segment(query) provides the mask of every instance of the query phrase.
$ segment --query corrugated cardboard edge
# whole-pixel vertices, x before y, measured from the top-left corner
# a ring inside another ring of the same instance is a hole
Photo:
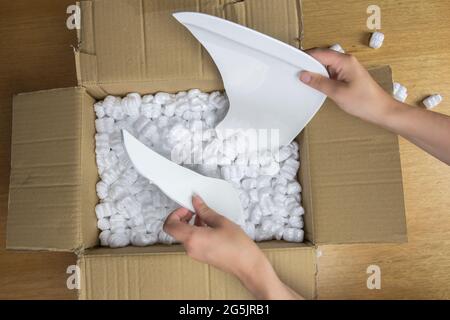
[[[305,210],[304,222],[305,224],[305,238],[315,244],[315,233],[314,226],[315,228],[314,217],[314,211],[312,197],[311,182],[311,178],[309,162],[309,147],[308,130],[308,126],[306,126],[300,135],[295,139],[299,143],[300,149],[300,169],[297,178],[300,183],[302,187],[302,194],[301,192],[302,200],[302,204]]]
[[[81,101],[81,131],[80,142],[80,174],[81,178],[80,203],[80,209],[79,242],[80,246],[76,249],[85,248],[90,248],[98,243],[98,239],[97,218],[95,214],[95,207],[98,203],[98,199],[96,189],[96,184],[98,180],[98,170],[96,162],[95,149],[95,118],[94,105],[95,101],[87,92],[83,87]]]

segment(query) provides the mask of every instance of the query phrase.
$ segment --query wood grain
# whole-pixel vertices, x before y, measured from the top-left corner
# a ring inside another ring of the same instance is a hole
[[[406,141],[400,140],[409,242],[401,245],[346,245],[320,246],[322,255],[318,260],[318,294],[321,299],[402,298],[450,298],[450,169]],[[0,298],[13,299],[27,298],[36,299],[54,298],[59,299],[76,298],[76,293],[67,289],[65,272],[68,265],[75,263],[75,256],[69,253],[41,252],[13,252],[4,250],[10,163],[11,97],[15,93],[75,85],[75,70],[71,45],[75,43],[75,32],[65,29],[66,7],[74,2],[66,0],[46,0],[34,1],[16,0],[0,2],[0,232]],[[397,1],[325,0],[303,0],[303,10],[305,33],[303,47],[326,46],[338,42],[349,52],[355,54],[366,66],[389,64],[393,67],[395,80],[407,86],[409,91],[408,102],[417,104],[426,95],[437,92],[444,96],[444,101],[435,111],[450,114],[450,71],[448,65],[450,58],[450,1]],[[382,31],[387,35],[382,49],[372,50],[366,46],[369,35],[366,25],[366,9],[369,4],[378,4],[382,11]],[[380,265],[382,273],[382,290],[368,290],[366,286],[366,267],[371,264]]]
[[[400,146],[409,243],[400,245],[332,245],[319,247],[323,255],[318,260],[318,296],[322,299],[374,299],[450,299],[450,168],[400,137]],[[407,87],[409,95],[407,102],[418,105],[425,96],[437,92],[447,97],[434,111],[450,114],[450,23],[450,1],[393,1],[329,0],[323,1],[303,0],[305,34],[303,48],[327,46],[337,42],[367,66],[390,64],[393,70],[394,79]],[[377,4],[381,9],[382,32],[386,35],[384,45],[375,51],[367,46],[370,33],[366,26],[366,8],[371,4]],[[368,290],[366,284],[366,269],[371,263],[381,267],[381,290]]]
[[[76,256],[70,253],[14,251],[5,251],[6,222],[10,165],[11,112],[13,94],[22,92],[76,85],[76,79],[73,52],[70,46],[76,43],[75,31],[69,31],[66,27],[66,8],[73,1],[59,0],[32,1],[16,0],[14,1],[0,1],[0,191],[0,299],[76,299],[76,292],[67,289],[66,284],[67,275],[66,270],[68,266],[76,262]]]

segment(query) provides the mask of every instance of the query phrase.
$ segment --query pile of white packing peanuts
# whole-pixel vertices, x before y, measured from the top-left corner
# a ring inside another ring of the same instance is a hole
[[[204,175],[222,178],[230,182],[237,189],[245,213],[245,224],[241,226],[248,236],[257,241],[276,239],[294,242],[303,242],[303,220],[304,208],[300,205],[301,197],[301,187],[296,178],[299,167],[298,154],[298,145],[294,142],[287,146],[280,148],[278,152],[260,151],[250,151],[249,142],[245,135],[238,132],[225,139],[219,136],[213,128],[224,116],[228,109],[228,100],[220,92],[204,93],[197,89],[193,89],[187,92],[172,94],[161,92],[154,95],[141,96],[133,92],[122,98],[109,96],[95,104],[96,120],[96,160],[101,180],[97,184],[96,188],[100,201],[95,209],[98,220],[98,227],[101,231],[99,238],[102,246],[121,247],[130,245],[145,246],[157,243],[173,244],[176,240],[162,230],[166,216],[179,206],[163,193],[154,185],[135,171],[123,145],[121,129],[126,129],[146,145],[167,158]]]

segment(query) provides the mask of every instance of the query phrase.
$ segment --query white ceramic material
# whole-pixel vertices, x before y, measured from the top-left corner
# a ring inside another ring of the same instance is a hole
[[[136,171],[156,185],[170,198],[180,205],[193,211],[192,202],[192,195],[197,194],[204,200],[207,205],[219,213],[238,224],[243,224],[244,220],[243,211],[237,191],[227,181],[204,176],[181,166],[169,160],[150,149],[125,130],[122,130],[125,148],[131,160]]]
[[[174,13],[174,17],[188,29],[208,51],[220,71],[230,103],[230,108],[226,116],[216,129],[279,129],[279,145],[288,145],[306,125],[319,109],[327,96],[299,82],[298,75],[301,70],[306,70],[318,73],[328,77],[326,69],[317,61],[307,54],[287,44],[256,31],[226,20],[205,14],[189,12]],[[279,146],[272,144],[273,149]]]

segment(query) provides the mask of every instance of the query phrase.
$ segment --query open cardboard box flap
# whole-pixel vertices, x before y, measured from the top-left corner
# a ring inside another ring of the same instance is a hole
[[[195,261],[184,254],[175,250],[167,251],[167,247],[157,245],[152,247],[142,248],[129,247],[120,249],[95,249],[86,251],[79,259],[78,264],[81,270],[81,288],[79,294],[79,299],[247,299],[253,298],[236,278],[213,267]],[[295,290],[309,299],[315,297],[315,279],[316,269],[314,248],[310,246],[294,244],[286,244],[278,248],[273,248],[269,243],[261,246],[281,279]]]
[[[206,51],[176,19],[172,17],[172,13],[183,11],[198,11],[228,19],[247,26],[298,47],[300,43],[301,21],[300,0],[248,0],[244,1],[222,0],[155,1],[149,0],[81,1],[82,24],[79,33],[79,49],[76,53],[78,84],[87,88],[89,93],[97,98],[110,94],[122,95],[132,91],[143,93],[162,91],[174,92],[190,88],[201,88],[206,91],[223,89],[221,78],[212,60]]]
[[[304,130],[301,158],[300,180],[304,189],[303,194],[303,205],[312,220],[309,226],[310,238],[315,244],[377,242],[406,242],[407,238],[401,167],[398,140],[397,136],[381,128],[346,114],[332,100],[327,99],[323,106]],[[370,70],[371,76],[388,92],[392,92],[392,73],[390,67],[386,66]]]
[[[95,115],[93,111],[94,99],[89,96],[84,88],[63,88],[16,95],[13,100],[13,125],[11,146],[11,165],[8,220],[7,221],[7,247],[11,249],[40,249],[74,251],[81,247],[96,245],[97,240],[96,219],[93,209],[98,201],[95,188],[98,177],[95,161],[94,122]]]
[[[160,245],[144,248],[102,249],[96,247],[98,233],[94,208],[97,202],[95,184],[98,179],[94,148],[94,101],[108,94],[123,95],[129,92],[149,93],[159,91],[175,92],[196,87],[206,91],[223,89],[221,79],[211,59],[201,46],[170,14],[176,11],[201,11],[236,21],[298,47],[301,34],[301,8],[299,0],[198,1],[99,0],[82,2],[82,27],[79,33],[80,45],[75,54],[79,87],[20,94],[14,97],[10,194],[7,228],[7,247],[11,249],[56,250],[77,251],[82,272],[81,298],[242,298],[249,297],[236,280],[211,267],[194,262],[185,256],[181,247]],[[301,166],[299,176],[302,187],[302,203],[305,208],[305,244],[292,244],[275,241],[260,244],[283,280],[307,297],[314,297],[315,265],[314,244],[327,243],[396,242],[406,241],[406,228],[398,141],[395,135],[345,114],[329,99],[299,137]],[[391,69],[385,66],[370,70],[376,81],[389,93],[392,89]]]

